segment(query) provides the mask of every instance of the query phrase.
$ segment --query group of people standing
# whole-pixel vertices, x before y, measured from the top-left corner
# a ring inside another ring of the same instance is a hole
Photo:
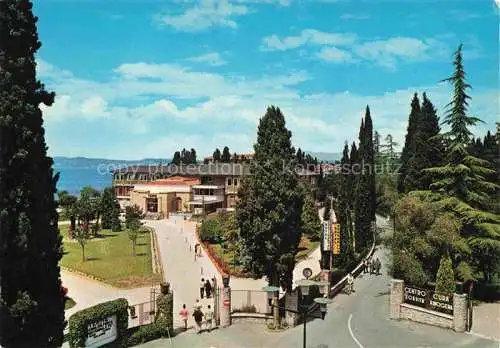
[[[197,334],[201,333],[203,329],[203,319],[205,319],[205,328],[209,333],[213,328],[214,312],[210,304],[206,306],[207,308],[204,313],[202,310],[202,306],[198,299],[193,307],[193,311],[192,315],[194,319],[195,323],[195,329]],[[189,315],[189,311],[187,309],[185,304],[183,304],[182,308],[179,313],[180,316],[184,324],[184,330],[187,330],[187,323]]]
[[[215,280],[215,278],[210,279],[212,280],[201,278],[199,289],[200,289],[200,298],[202,299],[206,297],[206,298],[210,298],[213,296],[213,292]]]
[[[363,263],[363,273],[367,273],[379,275],[381,267],[381,263],[378,257],[374,260],[370,256],[370,258],[364,260]]]

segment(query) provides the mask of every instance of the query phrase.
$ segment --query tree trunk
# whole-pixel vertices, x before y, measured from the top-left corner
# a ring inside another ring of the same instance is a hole
[[[82,246],[82,262],[85,262],[86,259],[85,254],[85,248],[86,247]]]
[[[273,293],[273,305],[274,303],[273,312],[273,317],[274,325],[275,329],[278,329],[280,320],[279,315],[279,307],[278,309],[279,303],[279,292],[277,291]],[[279,287],[279,278],[277,273],[274,273],[272,278],[272,286],[276,286]]]
[[[70,228],[72,231],[75,230],[76,226],[76,220],[74,216],[70,216]]]
[[[133,256],[136,256],[136,242],[134,241],[132,242],[133,246]]]

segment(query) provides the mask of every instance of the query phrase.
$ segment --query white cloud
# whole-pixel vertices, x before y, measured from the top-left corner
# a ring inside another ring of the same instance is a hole
[[[340,16],[340,19],[345,20],[365,20],[370,18],[370,15],[366,14],[356,13],[347,13]]]
[[[447,46],[439,40],[431,38],[427,39],[420,39],[409,37],[394,37],[383,40],[377,40],[356,45],[353,49],[356,55],[366,60],[372,61],[381,66],[388,68],[394,68],[397,61],[420,61],[440,57],[448,57],[449,52]]]
[[[199,56],[193,57],[186,59],[189,61],[202,63],[206,63],[212,66],[221,66],[227,64],[227,63],[221,56],[218,52],[211,52]]]
[[[323,32],[313,29],[305,29],[297,36],[290,36],[281,38],[276,35],[263,37],[260,49],[264,51],[282,51],[294,49],[307,45],[314,46],[326,46],[315,52],[314,56],[327,62],[337,63],[361,60],[369,61],[388,69],[394,69],[398,62],[411,62],[428,60],[432,59],[449,58],[451,53],[445,39],[449,38],[446,34],[432,38],[396,37],[381,39],[361,41],[354,33],[331,33]],[[474,51],[470,56],[477,57],[478,53]],[[301,49],[300,55],[305,55]]]
[[[323,47],[317,54],[318,58],[319,58],[324,61],[338,63],[346,62],[350,62],[353,61],[353,57],[351,53],[345,50],[341,50],[333,46],[331,47]]]
[[[261,50],[266,51],[283,51],[300,47],[307,44],[314,45],[346,45],[354,43],[358,37],[354,34],[350,33],[332,33],[324,32],[313,29],[305,29],[297,36],[289,36],[281,39],[276,35],[264,37],[262,41]]]
[[[101,156],[105,150],[108,157],[131,158],[169,156],[176,150],[183,147],[195,147],[201,156],[210,154],[216,146],[230,145],[231,151],[242,152],[250,151],[255,140],[258,121],[269,105],[278,105],[283,111],[288,127],[292,131],[294,145],[311,151],[334,152],[341,151],[344,141],[356,139],[360,120],[366,105],[370,104],[375,128],[384,136],[390,132],[398,143],[403,142],[411,97],[414,91],[426,92],[441,114],[450,97],[450,91],[447,85],[419,86],[387,92],[381,95],[362,95],[347,92],[337,93],[303,94],[298,88],[299,83],[310,77],[306,73],[298,72],[282,76],[268,76],[251,80],[193,71],[181,67],[164,64],[135,63],[122,65],[116,69],[118,75],[105,82],[79,80],[70,74],[61,74],[57,68],[47,69],[58,79],[42,77],[50,89],[54,89],[58,94],[52,107],[42,107],[48,133],[47,140],[52,151],[59,155],[72,155],[73,144],[84,139],[87,145],[74,146],[84,156]],[[471,114],[485,118],[490,129],[499,116],[494,100],[498,100],[498,91],[477,88],[472,91]],[[105,145],[99,145],[98,141],[102,134],[111,135]],[[148,95],[148,99],[138,102],[130,103],[139,95]],[[92,86],[91,94],[82,94],[82,86]],[[86,128],[77,126],[82,119]],[[194,100],[185,99],[195,96]]]
[[[199,3],[188,9],[183,13],[177,15],[167,14],[157,15],[155,18],[157,22],[163,25],[171,26],[178,30],[189,32],[201,31],[211,27],[223,27],[236,28],[238,23],[232,18],[247,14],[249,11],[248,7],[244,5],[234,4],[227,0],[201,0]]]

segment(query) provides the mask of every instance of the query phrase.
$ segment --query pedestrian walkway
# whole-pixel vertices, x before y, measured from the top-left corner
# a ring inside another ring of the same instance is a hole
[[[61,270],[61,277],[63,285],[68,289],[68,296],[72,298],[76,303],[75,306],[65,311],[66,320],[73,314],[78,311],[106,301],[114,300],[118,298],[124,298],[128,300],[130,305],[149,301],[150,291],[151,287],[144,287],[132,289],[122,289],[116,288],[98,281],[93,280],[68,271]]]
[[[473,323],[471,333],[477,335],[494,339],[500,342],[500,302],[495,302],[491,303],[481,303],[478,305],[473,307]]]
[[[201,278],[206,279],[216,277],[218,285],[222,285],[222,279],[217,270],[205,253],[201,249],[201,256],[195,258],[194,248],[196,244],[195,231],[196,226],[193,222],[173,220],[150,220],[145,223],[156,231],[162,265],[163,265],[165,281],[169,282],[174,295],[174,327],[183,327],[182,321],[178,314],[183,304],[186,304],[189,313],[188,326],[193,326],[194,322],[192,316],[193,306],[197,298],[201,300],[202,304],[202,312],[209,303],[213,307],[213,299],[200,299],[200,284]]]

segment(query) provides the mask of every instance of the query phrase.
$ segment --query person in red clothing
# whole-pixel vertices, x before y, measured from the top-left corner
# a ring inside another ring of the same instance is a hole
[[[184,329],[186,332],[187,328],[187,322],[189,313],[187,309],[185,304],[183,304],[182,308],[179,313],[180,316],[184,324]]]

